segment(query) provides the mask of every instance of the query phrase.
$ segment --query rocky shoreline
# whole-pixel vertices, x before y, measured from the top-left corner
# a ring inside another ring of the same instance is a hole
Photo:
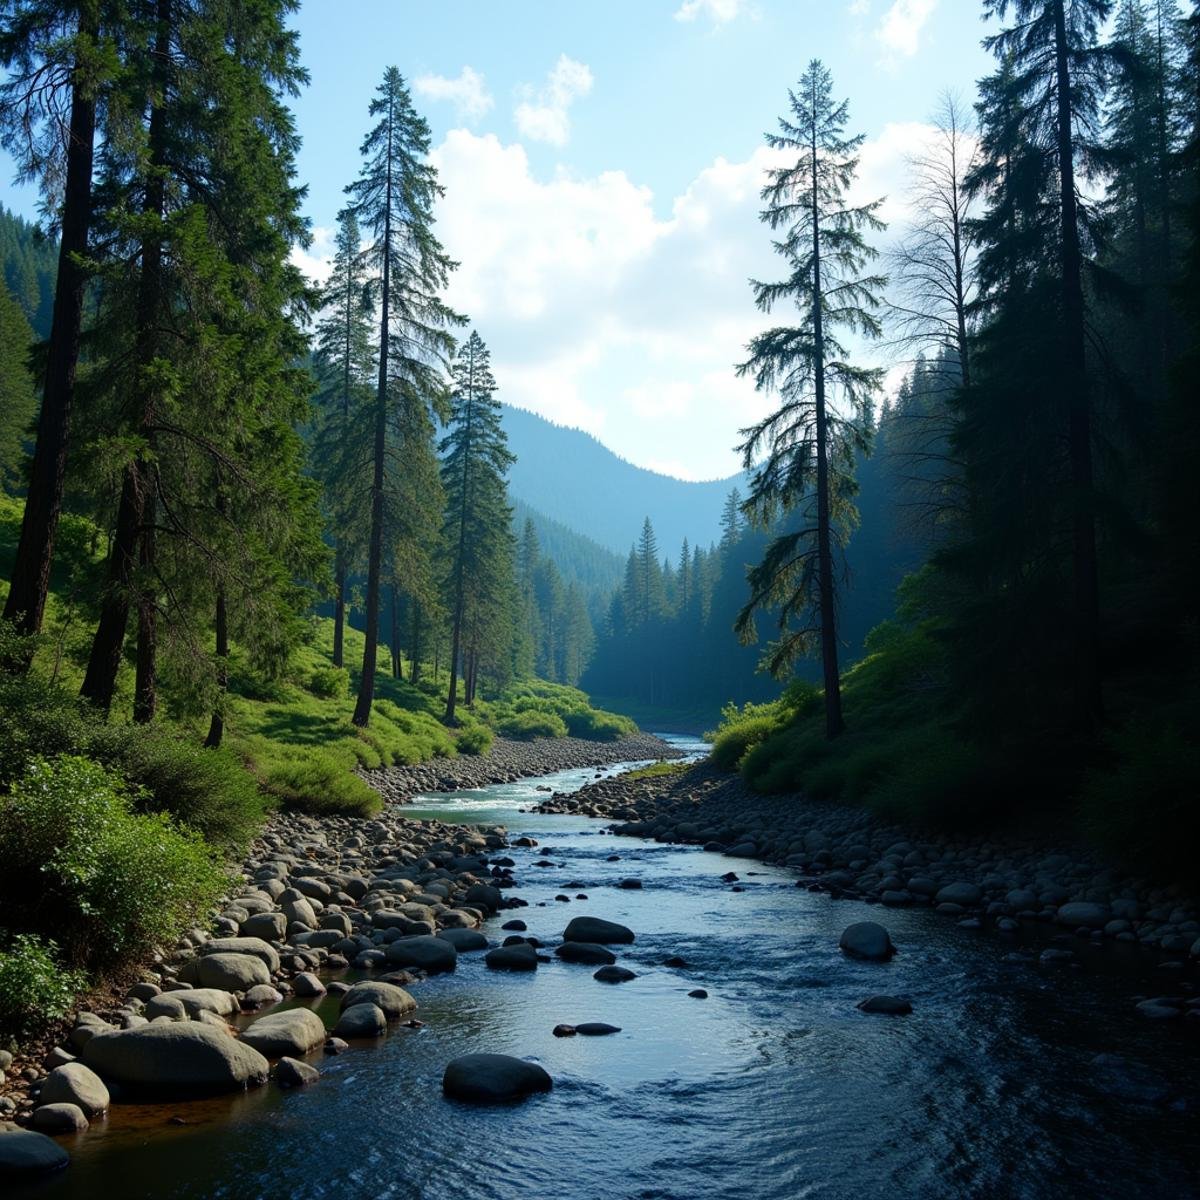
[[[572,795],[554,795],[538,806],[539,812],[576,814],[613,821],[613,833],[670,842],[695,843],[733,858],[745,858],[793,868],[801,875],[797,884],[832,895],[894,907],[927,906],[967,927],[991,927],[1002,933],[1015,933],[1029,921],[1052,925],[1064,933],[1063,943],[1041,951],[1045,963],[1073,961],[1073,941],[1132,943],[1156,952],[1166,994],[1142,998],[1137,1005],[1143,1015],[1153,1019],[1200,1018],[1200,994],[1194,981],[1200,958],[1200,920],[1195,899],[1178,886],[1162,886],[1104,863],[1079,846],[1059,847],[1015,837],[917,833],[880,820],[863,808],[810,801],[798,795],[765,796],[750,791],[739,778],[701,763],[684,771],[639,779],[616,777],[593,782]]]
[[[651,734],[639,733],[613,742],[600,742],[572,737],[523,741],[496,737],[488,754],[475,756],[466,755],[416,764],[361,772],[362,777],[391,804],[404,804],[420,793],[454,791],[511,782],[570,769],[597,767],[632,761],[677,758],[682,753]]]

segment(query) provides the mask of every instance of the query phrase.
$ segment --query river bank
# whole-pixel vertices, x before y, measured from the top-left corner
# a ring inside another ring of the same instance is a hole
[[[863,808],[809,801],[798,795],[760,795],[747,788],[740,779],[701,763],[685,771],[634,779],[619,777],[597,781],[568,796],[552,796],[538,806],[543,813],[567,813],[611,820],[615,834],[702,845],[733,858],[753,859],[795,869],[808,889],[894,908],[929,906],[967,928],[987,926],[1013,934],[1026,922],[1049,923],[1074,938],[1140,945],[1162,956],[1162,987],[1169,995],[1143,998],[1138,1009],[1150,1019],[1200,1018],[1194,965],[1200,958],[1200,921],[1195,898],[1178,885],[1164,886],[1105,863],[1081,846],[1060,846],[1002,835],[983,836],[919,833],[882,821]],[[1071,940],[1041,952],[1045,962],[1070,962]]]
[[[446,792],[505,783],[573,768],[602,767],[632,761],[677,758],[681,753],[653,734],[638,733],[612,742],[600,742],[574,737],[546,738],[524,741],[496,737],[488,753],[481,755],[462,755],[415,764],[360,772],[361,776],[391,804],[406,804],[416,795],[426,792]]]

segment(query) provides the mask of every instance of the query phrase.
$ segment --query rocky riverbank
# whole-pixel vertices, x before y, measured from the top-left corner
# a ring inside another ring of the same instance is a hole
[[[577,814],[614,821],[614,833],[694,844],[735,857],[794,867],[809,889],[894,907],[927,906],[967,927],[986,926],[1014,934],[1027,922],[1049,923],[1066,935],[1062,943],[1041,951],[1045,962],[1071,962],[1075,939],[1137,944],[1159,953],[1164,995],[1142,998],[1138,1010],[1150,1018],[1200,1017],[1200,999],[1195,986],[1195,965],[1200,959],[1200,925],[1195,898],[1178,886],[1162,886],[1104,863],[1079,846],[1059,847],[1011,837],[916,833],[876,818],[865,809],[810,801],[798,795],[763,796],[750,791],[737,776],[720,773],[704,762],[679,773],[630,780],[619,776],[594,782],[574,794],[548,797],[538,811]]]
[[[390,803],[402,805],[423,792],[443,792],[488,786],[570,769],[597,767],[632,761],[677,758],[682,753],[654,735],[640,733],[614,742],[600,742],[577,738],[543,738],[527,741],[496,738],[488,754],[475,756],[464,755],[417,764],[362,772],[362,777]]]

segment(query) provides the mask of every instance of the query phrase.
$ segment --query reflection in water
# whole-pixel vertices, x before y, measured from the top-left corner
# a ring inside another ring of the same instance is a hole
[[[639,937],[620,957],[639,977],[615,988],[592,980],[593,968],[554,961],[532,975],[492,974],[477,955],[463,955],[457,973],[413,986],[425,1026],[317,1063],[324,1078],[311,1088],[286,1094],[269,1087],[245,1096],[154,1108],[122,1107],[71,1146],[75,1161],[63,1177],[24,1194],[49,1197],[316,1198],[520,1197],[531,1200],[853,1197],[1196,1197],[1200,1163],[1195,1103],[1200,1053],[1193,1030],[1144,1023],[1131,1011],[1129,981],[1098,958],[1078,971],[1052,971],[1003,961],[1012,945],[921,911],[889,910],[884,918],[902,953],[885,965],[847,961],[836,947],[843,926],[880,910],[798,890],[789,872],[738,862],[746,891],[735,893],[719,880],[731,861],[693,848],[611,838],[595,820],[519,812],[541,799],[536,780],[422,800],[412,815],[499,822],[544,843],[537,850],[513,850],[530,932],[553,943],[571,915],[587,912],[628,923]],[[448,1059],[474,1049],[536,1057],[555,1077],[554,1091],[513,1108],[473,1109],[442,1099],[439,1078]],[[1176,1104],[1149,1108],[1106,1094],[1089,1062],[1114,1047],[1170,1079]],[[915,1013],[904,1019],[865,1016],[855,1002],[879,991],[910,996]],[[623,1028],[613,1037],[555,1039],[553,1025],[603,1019]],[[580,786],[596,774],[590,769],[550,777],[557,791]],[[560,904],[552,897],[577,878],[591,899]],[[531,869],[546,846],[563,868]],[[642,892],[614,886],[629,874],[644,880]],[[660,965],[676,953],[689,961],[685,970]],[[687,997],[698,986],[710,999]]]

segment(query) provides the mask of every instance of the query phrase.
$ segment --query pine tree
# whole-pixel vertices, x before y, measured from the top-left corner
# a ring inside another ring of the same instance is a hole
[[[22,524],[4,616],[26,635],[40,631],[49,586],[56,534],[62,505],[88,270],[89,235],[93,212],[93,160],[98,111],[116,68],[111,39],[116,18],[111,5],[100,0],[81,0],[74,4],[53,4],[38,0],[0,6],[0,62],[9,75],[0,91],[0,141],[16,158],[20,176],[40,182],[61,231],[57,280],[38,427]],[[54,192],[62,179],[61,202]]]
[[[476,658],[498,637],[495,628],[485,629],[482,615],[490,608],[500,612],[512,575],[511,510],[507,502],[505,476],[515,458],[508,450],[487,346],[474,330],[459,351],[454,364],[449,432],[441,442],[443,485],[447,499],[444,534],[448,553],[447,606],[451,615],[450,679],[445,718],[451,724],[455,717],[465,618],[473,614],[474,636],[469,639]]]
[[[25,468],[30,430],[37,411],[36,397],[28,363],[33,332],[20,305],[4,286],[0,291],[0,487],[12,494],[25,485]]]
[[[779,120],[779,132],[766,136],[769,147],[798,154],[793,164],[772,169],[763,191],[765,224],[783,234],[774,244],[790,271],[781,282],[752,284],[759,310],[770,313],[779,302],[792,302],[800,313],[800,325],[775,327],[754,338],[739,373],[753,375],[759,390],[779,390],[782,407],[745,432],[742,450],[747,468],[754,468],[746,511],[765,529],[781,510],[802,509],[801,529],[773,538],[761,563],[749,572],[751,595],[736,624],[742,639],[754,639],[754,612],[767,605],[778,604],[780,636],[768,659],[772,672],[782,672],[818,638],[821,647],[828,737],[843,731],[837,649],[835,551],[842,547],[853,519],[854,458],[867,449],[868,407],[882,372],[852,365],[835,331],[844,327],[870,339],[881,335],[875,315],[884,278],[863,273],[875,253],[863,239],[863,231],[883,228],[876,214],[878,202],[852,206],[845,195],[856,173],[862,137],[844,137],[849,105],[832,100],[832,75],[815,59],[789,96],[791,116]],[[830,404],[830,392],[838,392],[839,405]]]
[[[721,536],[720,545],[724,550],[736,543],[740,538],[744,524],[743,511],[743,500],[739,489],[735,486],[726,497],[720,519]]]
[[[358,726],[368,725],[374,693],[384,548],[385,490],[389,411],[399,401],[428,408],[439,404],[444,388],[441,375],[455,346],[450,327],[465,322],[440,299],[454,265],[433,234],[433,204],[441,192],[435,169],[428,161],[430,138],[428,125],[414,110],[408,89],[397,68],[388,68],[368,112],[380,120],[364,140],[360,151],[365,160],[359,179],[347,188],[355,218],[371,239],[364,256],[372,275],[372,297],[379,309],[378,360],[372,455],[371,514],[367,552],[366,641],[358,696],[352,720]]]

